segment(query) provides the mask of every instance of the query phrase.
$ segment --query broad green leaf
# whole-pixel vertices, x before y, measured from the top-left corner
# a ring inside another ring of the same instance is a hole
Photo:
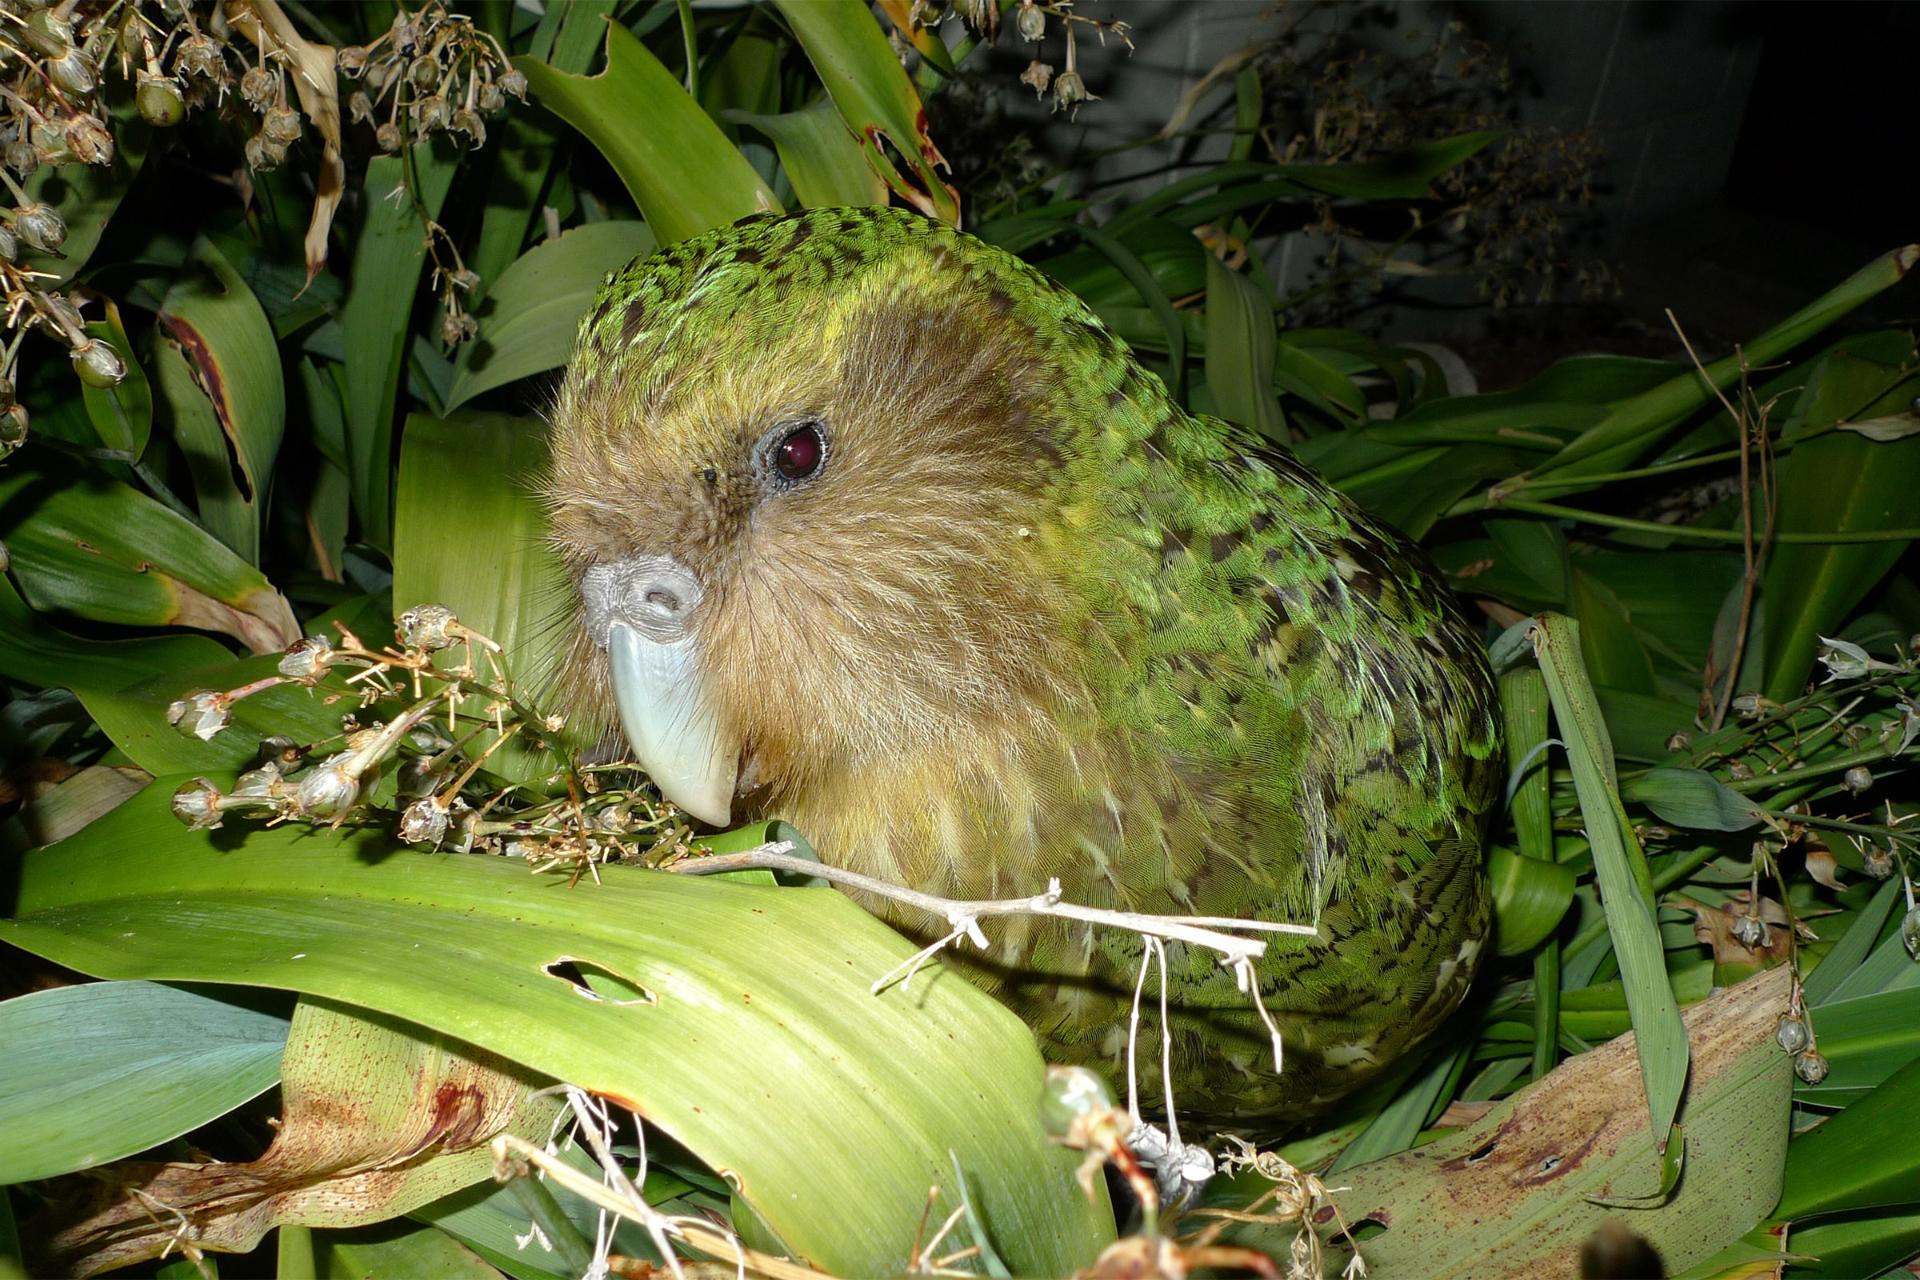
[[[64,839],[141,791],[150,779],[143,769],[95,765],[83,768],[55,786],[30,796],[0,827],[0,853],[19,853]]]
[[[1911,1062],[1893,1075],[1881,1087],[1812,1130],[1797,1136],[1789,1150],[1784,1185],[1774,1215],[1779,1220],[1793,1221],[1821,1214],[1881,1207],[1920,1205],[1920,1147],[1906,1140],[1920,1114],[1920,1061]]]
[[[164,299],[158,320],[155,351],[160,387],[173,413],[175,437],[192,473],[201,521],[251,564],[260,562],[261,526],[285,421],[285,387],[274,331],[263,309],[236,270],[210,241],[202,237]]]
[[[1571,575],[1571,603],[1574,616],[1578,619],[1582,658],[1590,678],[1597,685],[1627,692],[1652,695],[1657,687],[1650,655],[1633,628],[1625,606],[1606,585],[1576,566]]]
[[[216,989],[181,988],[137,980],[53,988],[0,1002],[0,1042],[7,1046],[7,1080],[0,1098],[0,1184],[28,1181],[95,1167],[167,1141],[215,1119],[276,1084],[289,1023],[285,1017],[221,997]]]
[[[1678,1005],[1667,974],[1650,875],[1620,799],[1612,749],[1605,724],[1580,661],[1579,624],[1560,615],[1546,614],[1519,624],[1532,641],[1571,768],[1587,836],[1592,843],[1596,875],[1635,1030],[1652,1135],[1665,1135],[1673,1125],[1688,1078],[1688,1044]]]
[[[784,170],[800,202],[807,207],[880,205],[887,202],[888,184],[868,162],[859,143],[830,99],[822,97],[803,109],[774,116],[736,111],[727,113],[727,119],[750,125],[772,139]]]
[[[130,486],[50,461],[33,466],[17,461],[0,470],[0,538],[11,554],[12,570],[24,596],[36,609],[65,611],[87,619],[126,625],[192,627],[231,635],[257,653],[282,648],[298,634],[287,602],[259,572],[201,528]]]
[[[205,835],[188,832],[165,812],[177,779],[164,780],[71,840],[21,859],[15,921],[0,923],[0,939],[99,976],[197,978],[294,988],[411,1021],[629,1105],[712,1167],[729,1171],[750,1206],[799,1253],[826,1270],[866,1275],[903,1269],[932,1185],[946,1187],[932,1211],[937,1221],[953,1209],[951,1162],[957,1156],[994,1245],[1017,1274],[1064,1275],[1089,1262],[1112,1231],[1104,1200],[1089,1201],[1072,1178],[1077,1156],[1047,1144],[1035,1104],[1042,1062],[1023,1024],[957,975],[926,973],[912,988],[873,995],[867,985],[912,953],[912,946],[834,891],[726,884],[616,867],[601,868],[601,883],[535,876],[509,860],[404,852],[373,832],[314,833],[287,827]],[[650,1003],[586,998],[569,973],[600,969],[652,994]]]
[[[1624,789],[1625,797],[1645,804],[1664,821],[1692,830],[1743,831],[1768,821],[1765,809],[1700,769],[1655,768],[1632,780]]]
[[[1811,1261],[1795,1261],[1786,1273],[1795,1280],[1814,1277],[1832,1277],[1836,1280],[1852,1280],[1869,1275],[1884,1280],[1901,1280],[1902,1273],[1912,1274],[1906,1266],[1920,1250],[1920,1213],[1898,1212],[1867,1216],[1815,1221],[1790,1232],[1791,1253]]]
[[[455,377],[446,404],[450,411],[483,392],[527,376],[564,365],[571,354],[579,324],[608,275],[634,259],[654,252],[654,235],[644,224],[626,221],[607,221],[577,227],[538,245],[514,261],[491,285],[476,315],[480,327],[476,338],[461,345],[455,360]]]
[[[1778,462],[1775,485],[1779,503],[1777,529],[1783,533],[1860,532],[1914,525],[1915,494],[1920,491],[1920,436],[1881,444],[1858,435],[1837,432],[1802,442]],[[1764,692],[1777,702],[1797,697],[1807,679],[1821,635],[1830,635],[1906,551],[1905,540],[1838,544],[1780,544],[1773,549],[1762,581],[1761,606],[1766,615],[1769,652]],[[1854,415],[1883,414],[1906,405],[1920,388],[1906,368],[1892,368],[1837,353],[1824,359],[1811,375],[1804,395],[1806,416],[1817,423]]]
[[[387,1226],[348,1232],[321,1232],[314,1238],[318,1280],[395,1280],[398,1276],[417,1280],[498,1280],[500,1272],[453,1237],[433,1227],[398,1228]]]
[[[1830,1105],[1858,1100],[1920,1055],[1920,987],[1908,986],[1851,999],[1827,1002],[1815,1011],[1813,1021],[1819,1048],[1831,1064],[1829,1076],[1818,1086],[1802,1086],[1796,1091],[1800,1099]]]
[[[1328,1169],[1329,1175],[1342,1174],[1350,1168],[1402,1152],[1411,1146],[1465,1052],[1464,1047],[1450,1054],[1437,1056],[1430,1066],[1403,1089],[1339,1155]]]
[[[361,189],[365,212],[356,242],[351,284],[341,318],[346,337],[345,413],[350,481],[363,539],[377,548],[390,548],[392,538],[393,420],[406,357],[414,299],[428,250],[425,220],[437,217],[456,169],[454,161],[423,144],[396,156],[378,156],[369,161]]]
[[[30,685],[70,689],[81,695],[83,703],[92,691],[113,691],[169,671],[217,663],[230,658],[226,648],[206,636],[183,634],[120,640],[97,640],[62,632],[27,606],[5,575],[0,575],[0,676]]]
[[[1207,253],[1207,340],[1205,361],[1207,384],[1221,416],[1257,431],[1264,439],[1283,442],[1287,439],[1286,423],[1273,392],[1276,341],[1273,302],[1263,290],[1245,276],[1227,267],[1215,254]]]
[[[446,604],[466,623],[500,644],[507,672],[517,689],[536,697],[549,688],[572,632],[568,620],[573,588],[545,542],[546,524],[532,488],[547,458],[545,433],[538,420],[472,413],[450,421],[412,415],[403,442],[397,498],[394,594],[395,610],[431,603]],[[491,771],[516,782],[553,771],[553,757],[515,741],[488,761]]]
[[[1810,1007],[1817,1009],[1831,999],[1842,984],[1855,976],[1873,949],[1882,927],[1901,896],[1903,885],[1899,879],[1891,878],[1880,886],[1869,901],[1853,919],[1832,949],[1825,954],[1803,984],[1804,999]],[[1821,930],[1823,938],[1832,939],[1830,926]],[[1865,994],[1875,989],[1862,987],[1858,993]]]
[[[515,65],[527,76],[536,99],[574,127],[597,147],[624,183],[660,244],[669,244],[760,211],[781,211],[769,188],[678,81],[634,35],[616,21],[607,24],[606,69],[595,77],[567,74],[533,58],[515,58]]]
[[[866,5],[854,0],[775,0],[776,7],[788,22],[848,128],[857,136],[868,163],[901,198],[932,217],[957,225],[960,218],[959,194],[940,174],[948,167],[927,131],[926,114],[919,97],[896,52]],[[901,173],[893,158],[903,159],[913,176]]]
[[[1743,368],[1763,367],[1843,318],[1849,312],[1900,281],[1920,259],[1920,243],[1882,255],[1853,276],[1748,343],[1740,351],[1706,365],[1706,377],[1692,369],[1613,406],[1604,417],[1535,469],[1536,477],[1551,473],[1555,480],[1613,470],[1639,455],[1675,424],[1709,402],[1715,388],[1724,388],[1739,379]]]
[[[109,342],[123,359],[127,371],[122,381],[112,387],[98,388],[82,382],[79,389],[102,456],[129,464],[140,459],[150,438],[153,414],[152,393],[145,374],[136,359],[117,307],[111,299],[103,299],[104,319],[87,324],[87,332],[97,340]]]
[[[1387,1227],[1360,1246],[1371,1274],[1459,1277],[1577,1274],[1579,1248],[1601,1222],[1622,1212],[1593,1201],[1652,1195],[1662,1178],[1656,1145],[1639,1109],[1621,1105],[1636,1089],[1635,1045],[1627,1036],[1567,1062],[1496,1107],[1478,1123],[1409,1152],[1345,1171],[1339,1181],[1352,1189],[1335,1195],[1345,1221],[1373,1220]],[[1676,1269],[1708,1256],[1749,1229],[1774,1203],[1788,1138],[1789,1061],[1772,1041],[1773,1024],[1786,998],[1785,973],[1778,972],[1724,992],[1687,1013],[1687,1030],[1693,1038],[1695,1075],[1685,1109],[1685,1175],[1662,1204],[1632,1210],[1628,1221]]]
[[[364,1226],[394,1218],[490,1176],[492,1138],[505,1132],[536,1142],[546,1139],[563,1102],[539,1091],[546,1082],[492,1056],[398,1020],[310,998],[301,1001],[283,1030],[280,1120],[266,1153],[250,1162],[122,1165],[113,1176],[144,1194],[121,1194],[54,1237],[51,1252],[71,1269],[86,1275],[163,1256],[176,1242],[177,1223],[147,1207],[160,1202],[193,1223],[195,1243],[205,1250],[233,1253],[251,1252],[270,1229],[283,1224],[313,1227]]]
[[[1496,845],[1489,851],[1487,872],[1493,893],[1499,955],[1508,956],[1524,954],[1555,932],[1573,898],[1577,877],[1569,867],[1516,853],[1504,846]]]

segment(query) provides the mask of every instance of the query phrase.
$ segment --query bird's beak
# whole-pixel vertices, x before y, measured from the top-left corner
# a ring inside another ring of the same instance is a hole
[[[671,558],[640,556],[590,569],[581,584],[591,633],[608,651],[616,707],[635,760],[672,804],[714,827],[728,824],[737,777],[739,746],[728,733],[705,684],[697,635],[687,625],[703,594],[696,578]]]

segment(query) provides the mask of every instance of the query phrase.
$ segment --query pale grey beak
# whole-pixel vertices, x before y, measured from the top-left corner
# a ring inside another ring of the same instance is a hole
[[[591,568],[583,576],[581,589],[590,633],[609,656],[613,689],[619,714],[635,760],[670,801],[702,822],[721,827],[729,821],[737,777],[739,744],[727,735],[703,681],[699,642],[690,624],[705,593],[696,576],[671,557],[641,555]]]

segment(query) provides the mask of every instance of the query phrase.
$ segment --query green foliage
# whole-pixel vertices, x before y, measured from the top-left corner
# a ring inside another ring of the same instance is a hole
[[[1319,164],[1260,163],[1247,148],[1130,203],[1077,197],[1065,171],[987,209],[949,187],[921,108],[944,89],[944,47],[909,78],[865,5],[575,4],[475,6],[531,88],[479,148],[424,140],[385,156],[349,128],[345,200],[325,265],[307,277],[307,187],[263,170],[247,216],[196,175],[219,165],[148,164],[150,131],[127,125],[111,167],[45,169],[26,185],[67,220],[66,257],[39,263],[109,300],[85,328],[126,360],[120,383],[82,387],[63,352],[34,334],[22,349],[30,439],[0,470],[0,739],[83,771],[22,797],[0,848],[61,842],[0,864],[0,939],[104,981],[0,1002],[9,1069],[0,1182],[46,1178],[141,1153],[231,1112],[230,1143],[277,1070],[284,1020],[190,980],[317,994],[458,1040],[632,1106],[657,1146],[643,1190],[663,1210],[729,1221],[748,1243],[856,1274],[906,1270],[931,1187],[933,1228],[952,1211],[1017,1274],[1065,1274],[1092,1261],[1116,1225],[1039,1128],[1040,1061],[1030,1036],[988,997],[937,969],[876,997],[867,988],[913,949],[835,892],[570,863],[538,876],[513,859],[408,850],[365,825],[185,828],[168,797],[198,776],[224,787],[287,737],[322,756],[345,748],[344,713],[389,717],[409,678],[281,684],[232,703],[230,728],[204,740],[168,723],[176,699],[269,679],[287,642],[344,625],[377,649],[400,608],[441,602],[496,643],[517,691],[546,713],[568,590],[541,541],[542,409],[599,280],[633,256],[760,210],[901,198],[1024,256],[1088,302],[1185,403],[1263,432],[1416,538],[1500,633],[1511,786],[1488,860],[1500,932],[1475,1005],[1400,1074],[1285,1148],[1383,1210],[1375,1274],[1473,1273],[1550,1259],[1622,1197],[1655,1239],[1684,1239],[1698,1275],[1791,1250],[1790,1274],[1866,1274],[1920,1250],[1920,1157],[1903,1138],[1920,1103],[1920,971],[1904,934],[1915,803],[1918,437],[1898,428],[1920,385],[1911,331],[1830,332],[1914,267],[1920,248],[1896,248],[1738,350],[1703,362],[1574,357],[1509,390],[1454,396],[1431,356],[1339,330],[1297,328],[1258,258],[1268,214],[1351,203],[1410,211],[1496,136],[1426,137],[1397,157]],[[273,1244],[281,1274],[579,1274],[595,1211],[581,1198],[525,1180],[465,1190],[373,1231],[283,1226]],[[1524,1198],[1479,1235],[1443,1166],[1541,1104],[1629,1028],[1632,1058],[1604,1096],[1637,1119],[1559,1198]],[[595,804],[587,727],[549,725],[509,741],[480,719],[424,729],[406,761],[473,760],[462,795],[537,820]],[[1717,982],[1792,958],[1804,985],[1754,1013],[1762,1038],[1700,1070],[1681,1019]],[[369,814],[388,829],[414,796],[401,769],[367,778]],[[390,14],[341,11],[339,39],[373,40]],[[1260,112],[1258,78],[1243,74],[1226,109],[1243,126]],[[497,854],[523,835],[489,809],[479,847]],[[0,1275],[13,1265],[14,1196],[0,1201]],[[1790,1058],[1770,1041],[1782,1017],[1813,1037]],[[710,842],[730,850],[799,834],[761,828]],[[662,820],[647,835],[680,857],[686,831]],[[238,151],[214,126],[177,145]],[[1455,1134],[1454,1102],[1497,1107]],[[554,1254],[518,1242],[538,1220]],[[622,1250],[654,1247],[629,1224]]]

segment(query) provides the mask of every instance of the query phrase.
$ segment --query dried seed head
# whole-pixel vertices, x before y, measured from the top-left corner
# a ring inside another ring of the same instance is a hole
[[[220,47],[216,42],[205,34],[196,32],[185,39],[177,48],[174,58],[174,69],[178,74],[209,79],[218,79],[223,69]]]
[[[504,108],[506,95],[497,83],[488,83],[481,86],[477,95],[477,104],[482,112],[493,115]]]
[[[80,338],[84,338],[84,321],[74,300],[53,292],[38,294],[38,300],[53,326],[70,339],[77,342]]]
[[[1868,845],[1862,853],[1863,872],[1868,876],[1876,880],[1886,880],[1892,876],[1894,869],[1894,859],[1890,851],[1884,847]]]
[[[448,273],[448,279],[453,286],[462,292],[469,292],[478,287],[481,282],[478,273],[464,267]]]
[[[422,57],[412,61],[407,70],[408,77],[414,87],[424,92],[432,90],[440,78],[442,70],[438,62],[431,57]]]
[[[461,107],[452,114],[451,127],[454,131],[464,133],[473,147],[477,148],[485,145],[487,134],[484,122],[479,113],[469,108]]]
[[[210,690],[199,690],[184,695],[170,704],[167,713],[168,723],[184,736],[209,740],[228,725],[231,715],[230,701],[224,693]]]
[[[257,133],[248,137],[243,148],[243,156],[248,168],[257,171],[266,171],[275,167],[270,153],[271,143],[264,133]]]
[[[368,50],[363,46],[351,45],[340,48],[337,55],[337,66],[341,73],[351,78],[357,78],[364,72],[368,59]]]
[[[29,427],[29,415],[25,407],[17,403],[13,403],[0,410],[0,457],[25,443]],[[5,565],[0,565],[0,570],[4,569]]]
[[[507,94],[524,103],[528,88],[528,83],[524,73],[515,68],[510,68],[501,74],[497,82],[500,88]]]
[[[448,606],[437,604],[414,606],[402,612],[397,619],[399,636],[404,646],[430,652],[444,649],[456,641],[455,631],[459,625],[458,618]]]
[[[1044,37],[1046,28],[1046,15],[1029,0],[1021,6],[1016,21],[1016,28],[1021,39],[1039,43]]]
[[[18,249],[18,241],[10,228],[0,223],[0,262],[13,262],[17,259]]]
[[[417,29],[408,14],[403,10],[396,13],[390,28],[390,36],[395,51],[403,56],[411,57],[417,40]]]
[[[373,120],[373,107],[371,99],[365,91],[354,91],[349,100],[349,118],[354,123],[365,123]]]
[[[98,120],[89,115],[78,115],[68,122],[65,138],[70,151],[81,162],[91,164],[110,164],[114,155],[115,145],[112,136]]]
[[[143,120],[156,127],[170,127],[178,124],[185,117],[185,96],[179,84],[167,77],[142,74],[139,79],[136,95],[136,106]]]
[[[1756,718],[1761,714],[1765,700],[1759,693],[1751,691],[1739,693],[1732,701],[1731,707],[1735,715],[1744,719]]]
[[[301,760],[305,753],[301,746],[289,737],[274,735],[262,739],[260,743],[260,758],[263,765],[271,765],[283,771],[296,765]]]
[[[449,812],[436,797],[429,796],[414,802],[403,812],[399,828],[400,837],[407,843],[438,845],[447,833],[449,826]]]
[[[471,339],[477,334],[477,322],[469,313],[450,311],[443,317],[441,334],[444,345],[453,346]]]
[[[1730,931],[1735,940],[1748,949],[1757,949],[1765,944],[1767,937],[1767,927],[1758,915],[1744,915],[1735,918]]]
[[[14,209],[14,227],[20,238],[32,248],[44,253],[56,253],[68,235],[66,225],[57,212],[44,203],[30,202]]]
[[[209,779],[196,778],[182,786],[174,793],[171,803],[172,814],[192,830],[211,830],[220,828],[222,821],[220,806],[222,794]]]
[[[287,647],[277,667],[278,673],[289,678],[311,682],[325,674],[333,656],[333,647],[324,636],[314,635],[297,640]]]
[[[376,144],[386,153],[396,153],[401,149],[402,136],[398,127],[392,121],[380,124],[376,131]]]
[[[262,131],[272,142],[285,146],[298,140],[302,133],[302,118],[299,112],[287,107],[277,106],[267,112],[263,120]]]
[[[1752,768],[1742,761],[1732,761],[1728,767],[1728,778],[1736,781],[1749,779],[1753,777]]]
[[[1095,96],[1089,93],[1082,78],[1076,70],[1066,70],[1054,79],[1052,86],[1056,110],[1064,108],[1071,110],[1083,101],[1097,100]]]
[[[1810,1038],[1806,1024],[1798,1018],[1783,1015],[1779,1021],[1776,1030],[1776,1040],[1782,1050],[1791,1055],[1797,1055],[1809,1046]]]
[[[1870,731],[1866,725],[1856,722],[1848,725],[1842,732],[1842,736],[1849,746],[1858,747],[1864,744],[1870,736]]]
[[[72,348],[71,357],[75,371],[83,383],[99,388],[118,385],[126,375],[125,362],[111,343],[100,339],[88,338]]]
[[[1796,1074],[1808,1085],[1818,1085],[1827,1077],[1829,1070],[1828,1061],[1816,1050],[1810,1049],[1796,1056],[1794,1065]]]
[[[1684,751],[1690,744],[1690,736],[1684,732],[1676,732],[1666,740],[1665,749],[1669,752],[1675,752]]]
[[[1874,780],[1871,770],[1864,766],[1855,766],[1846,770],[1843,776],[1843,784],[1849,792],[1858,795],[1871,788]]]
[[[441,98],[429,98],[418,104],[415,110],[414,120],[417,134],[423,134],[431,130],[443,127],[447,124],[450,114],[447,102]]]
[[[1913,959],[1920,960],[1920,906],[1916,906],[1908,911],[1902,922],[1902,936],[1903,944]]]
[[[341,753],[333,756],[309,773],[301,780],[297,796],[299,807],[311,817],[331,818],[343,815],[357,802],[360,786],[358,779],[350,774],[344,766],[351,753]]]
[[[272,106],[277,96],[277,77],[264,66],[255,66],[248,69],[241,78],[239,88],[242,97],[255,111],[264,112]]]
[[[39,163],[38,153],[30,141],[25,138],[16,138],[6,144],[4,153],[5,163],[8,168],[24,173],[37,167]]]
[[[1043,96],[1052,79],[1052,69],[1050,65],[1036,59],[1031,62],[1019,78],[1021,82],[1034,88],[1037,96]]]

